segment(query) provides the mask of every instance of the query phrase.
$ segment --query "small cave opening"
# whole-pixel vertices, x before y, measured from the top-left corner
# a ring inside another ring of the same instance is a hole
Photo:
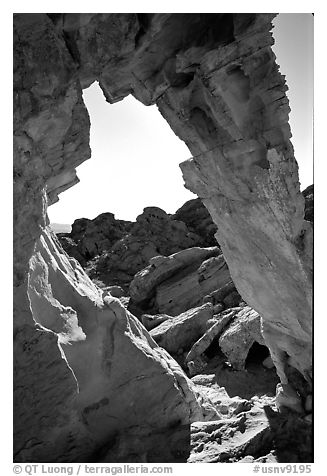
[[[265,345],[262,345],[256,342],[254,342],[249,351],[245,362],[245,368],[248,368],[249,366],[261,364],[266,358],[270,355],[269,350]]]
[[[219,337],[217,337],[213,339],[213,340],[206,350],[204,351],[204,355],[210,360],[212,359],[221,353],[219,345]]]

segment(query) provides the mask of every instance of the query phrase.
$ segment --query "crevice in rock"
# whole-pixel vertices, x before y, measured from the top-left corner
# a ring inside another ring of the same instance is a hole
[[[264,345],[254,342],[250,349],[249,350],[247,357],[245,361],[245,368],[249,368],[250,367],[254,364],[255,365],[261,364],[270,354],[269,353],[269,349]]]

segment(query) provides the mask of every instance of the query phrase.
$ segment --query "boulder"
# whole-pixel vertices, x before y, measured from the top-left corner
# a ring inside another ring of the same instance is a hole
[[[228,268],[223,256],[221,255],[205,260],[193,273],[191,269],[182,271],[171,278],[166,280],[157,287],[156,292],[155,302],[160,312],[164,312],[172,315],[176,315],[190,308],[200,304],[205,296],[211,291],[222,286],[231,279]]]
[[[216,247],[206,248],[192,247],[173,254],[167,257],[163,256],[156,256],[150,259],[147,267],[137,273],[131,283],[129,288],[131,299],[134,303],[141,304],[147,302],[155,295],[156,289],[160,284],[164,282],[169,278],[179,274],[187,275],[187,272],[195,271],[201,265],[203,261],[211,257],[219,255],[221,251]]]
[[[261,345],[266,345],[262,335],[261,324],[261,319],[258,313],[249,307],[247,306],[237,312],[232,322],[222,334],[219,339],[219,345],[222,351],[226,356],[233,367],[239,370],[244,369],[247,356],[250,349],[255,342]]]
[[[150,331],[151,337],[156,341],[158,345],[162,347],[172,354],[177,354],[189,349],[199,338],[205,332],[208,320],[212,318],[213,314],[213,307],[209,304],[205,304],[199,307],[191,309],[162,323],[158,326]]]
[[[190,363],[192,368],[193,367],[191,363],[200,358],[205,351],[210,345],[214,339],[222,333],[222,332],[235,317],[238,311],[239,310],[235,309],[231,311],[226,311],[214,316],[214,322],[205,332],[193,345],[191,349],[188,353],[185,359],[185,362],[190,369]],[[192,374],[194,372],[192,369]]]
[[[262,365],[266,368],[268,369],[272,369],[274,366],[274,364],[270,355],[262,361]]]
[[[180,221],[174,220],[163,210],[157,207],[146,207],[129,229],[128,233],[123,236],[117,241],[93,264],[93,269],[89,271],[92,278],[98,276],[105,282],[122,285],[126,289],[136,273],[147,266],[150,259],[158,255],[166,256],[172,254],[190,247],[201,246],[203,241],[202,238],[189,230],[184,222]]]
[[[226,286],[231,280],[228,268],[223,256],[219,253],[219,249],[217,247],[204,249],[198,248],[191,248],[167,257],[155,257],[150,260],[150,265],[136,275],[130,285],[131,305],[138,305],[148,313],[164,313],[175,317],[182,312],[206,302],[214,302],[209,293]],[[241,299],[238,294],[236,295],[235,287],[231,287],[234,293],[230,302],[233,304]]]

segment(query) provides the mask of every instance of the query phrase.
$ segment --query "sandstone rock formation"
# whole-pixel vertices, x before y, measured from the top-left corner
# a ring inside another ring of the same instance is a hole
[[[260,450],[271,443],[272,436],[269,430],[269,422],[263,410],[259,408],[255,408],[248,412],[242,414],[231,419],[207,423],[196,423],[192,425],[191,436],[191,455],[188,462],[195,463],[234,462],[238,460],[240,455],[253,454],[260,453]]]
[[[74,220],[70,234],[63,234],[59,235],[60,242],[67,253],[77,259],[82,265],[86,265],[87,261],[100,254],[104,251],[110,249],[115,242],[127,234],[131,227],[132,223],[124,220],[116,220],[112,213],[103,213],[92,220],[84,218]]]
[[[26,372],[26,364],[30,365],[35,374],[26,376],[25,383],[18,391],[21,399],[32,398],[31,378],[50,383],[37,395],[38,401],[33,403],[33,414],[26,413],[24,406],[16,415],[16,427],[23,435],[27,425],[30,436],[38,434],[37,440],[26,447],[20,439],[17,443],[16,461],[24,461],[27,457],[41,461],[91,460],[97,452],[106,453],[119,435],[130,431],[139,424],[142,434],[160,433],[162,438],[175,425],[186,425],[193,421],[210,418],[219,418],[219,413],[207,403],[211,413],[209,416],[197,400],[199,394],[173,359],[157,345],[136,318],[127,312],[117,299],[105,297],[102,301],[101,291],[94,286],[77,262],[58,250],[54,236],[45,230],[35,247],[30,263],[28,292],[33,318],[37,324],[36,331],[49,337],[43,345],[40,337],[31,344],[20,342],[30,354],[31,358],[20,371]],[[50,360],[33,358],[32,348],[38,348],[38,356],[47,351],[46,342],[58,349],[58,365],[54,355]],[[66,379],[70,373],[70,385],[62,389],[60,381],[55,386],[56,376],[60,378],[66,365]],[[56,425],[60,425],[60,432],[55,438]],[[48,415],[46,406],[52,405],[52,412]],[[148,447],[147,461],[153,460]],[[34,392],[39,384],[34,382]],[[129,360],[123,364],[126,354]],[[174,457],[169,453],[168,459]],[[56,401],[53,395],[57,392]],[[54,422],[50,420],[56,415]]]
[[[232,310],[224,311],[220,314],[212,316],[215,318],[207,322],[207,329],[203,335],[195,342],[190,350],[186,356],[185,361],[189,369],[191,375],[195,374],[194,373],[194,367],[195,363],[202,364],[205,368],[205,363],[202,358],[203,354],[217,337],[220,336],[223,331],[228,325],[235,317],[237,315],[238,309],[234,309]]]
[[[223,417],[218,421],[195,423],[191,425],[191,450],[188,462],[194,463],[199,462],[205,463],[222,462],[243,462],[252,463],[256,462],[265,463],[287,462],[292,461],[299,463],[310,461],[310,441],[311,437],[310,424],[305,416],[283,408],[283,413],[278,413],[273,397],[268,395],[254,396],[248,399],[236,396],[230,397],[225,388],[218,386],[214,375],[207,374],[194,377],[191,379],[200,390],[210,398]]]
[[[101,285],[112,283],[122,285],[127,288],[135,273],[146,266],[150,258],[159,254],[165,256],[193,246],[204,246],[217,245],[212,230],[216,230],[208,212],[199,200],[195,200],[195,205],[189,201],[172,217],[158,207],[147,207],[137,218],[135,223],[115,219],[113,213],[102,213],[93,220],[82,218],[75,220],[70,233],[59,233],[58,237],[65,251],[79,261],[93,280]],[[200,219],[199,225],[194,224]]]
[[[184,350],[188,350],[193,344],[205,332],[208,320],[212,318],[213,314],[213,307],[209,304],[204,304],[203,306],[189,310],[172,319],[166,320],[152,330],[150,332],[151,337],[162,347],[172,354],[182,353]]]
[[[313,214],[314,208],[314,185],[309,185],[302,193],[305,199],[305,220],[309,221],[309,222],[313,223],[314,219],[314,212]]]
[[[250,349],[256,341],[260,345],[266,345],[261,330],[261,319],[257,312],[247,306],[241,310],[237,312],[232,322],[219,338],[219,346],[228,359],[232,366],[236,369],[240,369],[244,368],[246,359]]]
[[[140,309],[150,314],[161,313],[175,316],[206,301],[216,304],[230,300],[230,308],[234,299],[238,303],[241,299],[236,291],[231,279],[227,265],[217,246],[210,248],[192,248],[184,250],[167,257],[157,256],[149,260],[149,266],[137,273],[131,283],[129,291],[131,296],[130,307],[137,314]]]
[[[183,221],[191,231],[202,237],[204,241],[202,245],[208,247],[211,246],[216,246],[217,242],[214,236],[217,230],[217,226],[213,222],[211,217],[209,213],[199,198],[197,198],[188,201],[181,207],[176,211],[172,218],[176,220]]]
[[[153,315],[149,314],[143,314],[140,319],[145,328],[149,331],[153,329],[162,323],[168,320],[172,319],[172,317],[166,314]]]
[[[214,411],[198,401],[196,390],[167,353],[159,349],[142,325],[113,298],[104,298],[78,267],[60,252],[52,239],[46,236],[47,206],[57,200],[59,194],[77,182],[76,167],[90,157],[89,138],[89,119],[82,97],[82,89],[98,80],[107,101],[115,103],[131,93],[145,105],[156,104],[174,131],[188,145],[193,158],[182,165],[185,182],[204,203],[217,227],[216,235],[236,287],[248,304],[261,315],[263,323],[263,334],[282,383],[311,394],[311,312],[312,224],[304,219],[304,199],[300,192],[297,167],[291,144],[285,81],[278,70],[272,50],[271,20],[274,14],[92,14],[33,14],[15,14],[14,21],[14,389],[14,427],[15,461],[93,461],[129,458],[135,447],[135,428],[147,436],[146,453],[142,457],[148,461],[174,461],[177,456],[164,450],[158,455],[158,441],[164,435],[178,434],[182,426],[188,438],[190,422],[213,417]],[[140,270],[150,257],[164,252],[140,245]],[[121,279],[129,282],[130,274],[123,269]],[[301,421],[302,428],[311,426],[306,420]],[[123,249],[117,253],[128,261]],[[283,406],[289,404],[285,390]],[[299,452],[303,448],[294,437]]]
[[[98,278],[109,284],[118,284],[127,288],[136,273],[146,266],[151,258],[158,255],[168,255],[190,247],[201,245],[203,241],[201,237],[190,231],[188,229],[184,222],[171,219],[169,215],[164,211],[157,207],[146,207],[142,214],[137,217],[136,222],[131,227],[128,234],[126,234],[111,246],[107,248],[107,252],[103,253],[94,265],[94,269],[91,269],[89,274],[93,278]]]

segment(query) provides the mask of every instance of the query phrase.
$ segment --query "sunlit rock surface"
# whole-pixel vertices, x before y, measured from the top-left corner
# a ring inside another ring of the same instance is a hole
[[[76,166],[89,158],[89,118],[82,99],[82,90],[97,79],[108,102],[119,101],[130,93],[146,105],[156,104],[174,131],[189,147],[192,159],[182,165],[186,186],[195,192],[205,205],[218,229],[216,235],[237,289],[248,304],[262,316],[264,338],[283,385],[302,389],[310,395],[311,365],[311,308],[312,224],[304,218],[304,199],[300,192],[297,167],[291,144],[285,81],[278,70],[272,50],[271,22],[273,14],[40,14],[15,14],[14,21],[14,394],[14,440],[16,461],[71,461],[129,459],[137,446],[136,426],[148,435],[145,459],[153,461],[181,458],[165,450],[154,456],[154,447],[171,424],[186,428],[185,437],[190,440],[189,423],[215,413],[205,404],[199,404],[194,390],[173,359],[158,348],[145,329],[113,298],[101,298],[100,291],[90,283],[77,265],[72,265],[45,234],[47,206],[58,199],[58,194],[77,183]],[[295,450],[305,455],[306,435]],[[295,429],[310,427],[308,415]],[[283,406],[288,407],[287,392],[283,389]]]
[[[204,248],[195,247],[180,251],[169,256],[156,256],[150,259],[147,267],[137,273],[131,283],[129,290],[131,298],[130,305],[131,309],[136,305],[145,312],[158,313],[166,313],[175,316],[202,303],[203,298],[212,291],[223,286],[231,280],[227,265],[218,247]]]
[[[93,285],[78,263],[57,248],[54,237],[47,231],[42,234],[36,246],[30,264],[28,291],[33,317],[41,332],[51,337],[53,347],[57,349],[57,358],[63,363],[61,373],[58,364],[52,371],[54,356],[50,359],[51,366],[39,374],[41,388],[51,378],[54,393],[61,391],[62,397],[55,402],[48,395],[48,406],[52,401],[56,405],[53,409],[61,431],[55,439],[49,415],[41,425],[37,418],[33,420],[29,414],[21,415],[20,426],[30,422],[29,432],[38,434],[38,443],[29,445],[28,450],[20,449],[16,458],[21,462],[27,457],[44,461],[85,458],[92,459],[97,452],[108,451],[121,432],[131,431],[131,427],[140,426],[139,438],[143,432],[149,435],[158,432],[164,439],[164,433],[174,427],[189,425],[193,421],[211,418],[198,401],[198,393],[175,361],[161,348],[157,345],[137,319],[126,310],[117,299],[100,296],[102,292]],[[23,394],[30,391],[32,365],[25,378],[25,386],[19,390]],[[45,364],[46,355],[39,354],[38,368]],[[74,448],[69,448],[69,439],[72,431],[74,435]],[[71,386],[67,385],[63,370],[71,377]],[[41,410],[36,401],[33,407],[34,414]],[[56,367],[58,382],[55,386],[53,371]],[[212,409],[213,417],[218,418],[219,414]],[[65,442],[68,446],[61,455]],[[49,358],[52,349],[49,341]],[[33,344],[37,349],[38,341]],[[167,458],[174,458],[171,453]]]
[[[166,349],[169,353],[174,354],[187,349],[188,350],[199,337],[205,332],[208,320],[212,318],[213,314],[213,307],[209,304],[204,304],[203,306],[191,309],[169,320],[164,321],[158,326],[151,330],[150,334],[155,341],[162,347]]]
[[[266,345],[262,335],[261,320],[257,312],[247,306],[245,308],[237,312],[231,324],[222,334],[219,339],[219,346],[228,359],[228,360],[235,369],[240,369],[244,368],[246,359],[250,349],[255,342],[260,345]]]

